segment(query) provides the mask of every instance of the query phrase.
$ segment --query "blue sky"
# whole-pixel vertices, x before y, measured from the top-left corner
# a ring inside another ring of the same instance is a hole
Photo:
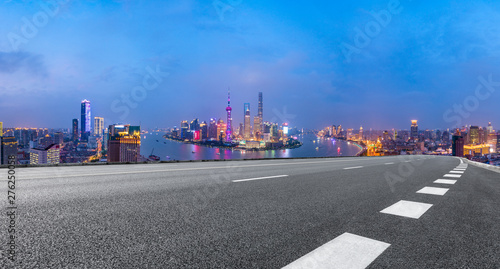
[[[492,92],[482,85],[479,76],[500,83],[500,2],[496,1],[357,1],[262,1],[258,0],[176,1],[78,1],[62,0],[43,5],[44,1],[3,1],[0,6],[0,117],[6,127],[20,126],[70,128],[72,118],[79,118],[79,104],[82,99],[91,100],[93,116],[103,116],[108,124],[121,122],[141,125],[146,128],[176,126],[183,119],[225,117],[226,89],[231,88],[234,122],[239,123],[243,117],[243,103],[251,102],[252,115],[256,115],[258,92],[264,92],[264,120],[288,121],[297,127],[320,128],[332,124],[355,128],[360,126],[378,129],[409,128],[410,119],[418,119],[422,128],[451,128],[458,124],[486,125],[489,120],[496,127],[500,126],[500,86],[494,86]],[[341,48],[354,47],[349,60]],[[455,104],[467,107],[464,113],[453,111]],[[123,94],[137,96],[128,103],[123,101]],[[155,81],[150,70],[158,70],[160,74]],[[139,90],[145,80],[150,90]],[[476,96],[476,87],[483,87],[480,92],[482,99]],[[355,41],[365,35],[364,43]]]

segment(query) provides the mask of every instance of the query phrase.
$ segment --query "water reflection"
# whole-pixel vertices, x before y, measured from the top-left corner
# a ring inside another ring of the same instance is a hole
[[[303,146],[296,149],[275,150],[265,151],[248,151],[234,150],[219,148],[213,148],[167,140],[162,137],[162,133],[146,134],[146,139],[142,139],[141,144],[141,154],[148,157],[154,147],[154,154],[158,156],[163,160],[198,160],[221,159],[245,159],[270,158],[316,157],[353,156],[360,150],[356,145],[340,140],[324,139],[320,139],[313,135],[297,136],[298,139],[303,142]]]

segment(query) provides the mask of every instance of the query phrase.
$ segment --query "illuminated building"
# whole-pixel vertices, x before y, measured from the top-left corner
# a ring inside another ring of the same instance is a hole
[[[250,116],[250,103],[244,103],[244,138],[246,139],[250,139],[251,135],[251,131]]]
[[[108,162],[136,162],[140,161],[140,149],[141,141],[140,130],[140,126],[120,125],[109,125],[108,144]]]
[[[224,141],[226,133],[227,127],[227,126],[222,119],[219,119],[219,121],[217,125],[217,132],[218,136],[217,139],[221,141]]]
[[[30,164],[59,164],[60,162],[60,145],[56,144],[52,144],[47,146],[35,148],[30,150]]]
[[[4,136],[3,135],[3,122],[0,122],[0,137]]]
[[[285,136],[287,136],[289,132],[289,130],[288,123],[284,123],[282,126],[283,134]]]
[[[418,138],[418,127],[417,120],[413,120],[411,121],[411,125],[410,138],[413,140],[417,140]]]
[[[196,130],[195,132],[194,130],[194,135],[193,140],[198,141],[202,140],[201,139],[201,132],[200,130]]]
[[[263,125],[262,127],[263,119],[263,93],[261,92],[259,92],[259,96],[258,111],[258,115],[261,121],[260,122],[259,126],[261,127],[260,132],[261,133],[263,133]]]
[[[103,136],[104,124],[104,118],[100,117],[94,117],[94,135],[99,137]]]
[[[491,122],[489,122],[487,128],[487,133],[490,134],[494,132],[493,129]]]
[[[199,119],[197,118],[192,120],[189,126],[189,130],[191,131],[195,131],[199,130],[200,126],[199,125]]]
[[[464,155],[464,139],[461,135],[457,134],[452,136],[452,156],[463,157]]]
[[[81,103],[81,116],[80,123],[81,141],[88,141],[88,137],[90,136],[91,128],[91,112],[90,101],[89,101],[85,99]]]
[[[471,144],[473,145],[464,145],[464,151],[466,155],[477,156],[481,156],[485,155],[490,154],[490,145],[484,144],[475,145]]]
[[[226,140],[227,142],[231,142],[232,138],[232,120],[231,113],[232,109],[230,105],[230,93],[228,90],[228,106],[226,107],[227,117],[227,127],[225,133],[226,131]]]
[[[208,126],[206,122],[204,121],[200,124],[201,138],[202,139],[208,139],[209,134],[208,133]]]
[[[79,139],[78,122],[78,120],[77,119],[73,119],[72,122],[72,141],[75,143],[77,143]]]
[[[475,145],[480,144],[479,131],[479,127],[477,126],[471,126],[469,130],[469,139],[468,144],[470,144]]]
[[[254,133],[255,139],[259,140],[261,136],[262,132],[261,134],[262,127],[259,125],[261,124],[261,120],[259,116],[255,116],[254,119]]]
[[[184,120],[183,122],[182,120],[180,125],[181,131],[181,138],[183,139],[187,139],[188,136],[189,126],[188,122]]]
[[[9,162],[9,156],[12,155],[16,156],[17,159],[17,153],[18,143],[15,137],[13,136],[3,136],[1,137],[0,138],[0,164],[8,164]]]
[[[490,147],[492,153],[496,152],[500,149],[497,147],[498,143],[498,135],[494,133],[491,133],[488,135],[487,144],[491,146]]]
[[[364,136],[363,132],[363,128],[361,125],[359,132],[359,140],[363,140]]]
[[[209,128],[209,138],[213,139],[217,139],[218,135],[217,130],[217,123],[216,119],[212,118],[210,119]]]

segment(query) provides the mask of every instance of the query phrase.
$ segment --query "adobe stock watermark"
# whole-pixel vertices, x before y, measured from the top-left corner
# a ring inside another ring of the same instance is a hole
[[[471,113],[478,109],[481,101],[484,101],[491,97],[492,94],[496,91],[495,87],[500,87],[500,82],[493,81],[492,74],[489,74],[488,79],[486,79],[482,76],[478,77],[479,82],[475,90],[473,95],[470,95],[465,98],[462,104],[454,104],[452,109],[446,110],[443,115],[443,119],[448,123],[453,123],[452,127],[458,127],[462,125],[462,121],[470,117]]]
[[[182,220],[187,223],[191,223],[191,217],[195,216],[198,212],[206,209],[211,204],[209,203],[221,195],[224,190],[228,188],[235,176],[241,174],[242,167],[237,165],[237,162],[228,161],[223,169],[211,170],[209,174],[209,180],[201,186],[193,190],[186,202],[178,205],[176,207],[177,212]]]
[[[21,46],[27,44],[29,41],[37,36],[41,28],[45,27],[50,21],[52,19],[58,15],[63,6],[68,4],[71,0],[50,0],[48,1],[40,1],[40,7],[41,9],[30,17],[22,17],[21,19],[22,23],[19,29],[19,32],[10,32],[7,34],[7,38],[13,51],[18,52]]]
[[[236,6],[240,5],[241,4],[243,0],[216,0],[212,2],[212,4],[216,11],[219,17],[219,21],[224,21],[224,14],[229,11],[232,12]]]
[[[274,108],[272,109],[273,115],[273,117],[270,122],[275,123],[279,120],[280,122],[277,123],[289,123],[296,118],[296,115],[294,114],[288,114],[286,105],[284,106],[281,112],[278,109]]]
[[[389,186],[392,193],[396,192],[396,184],[405,182],[416,170],[418,168],[423,165],[424,161],[423,156],[411,155],[398,155],[397,158],[399,162],[398,167],[397,173],[390,171],[386,171],[384,174],[385,179]],[[432,158],[436,158],[433,155]]]
[[[377,12],[372,10],[370,13],[373,18],[372,20],[365,24],[363,30],[358,27],[354,28],[355,35],[353,39],[353,43],[351,44],[343,42],[339,45],[339,47],[347,63],[351,63],[353,54],[360,54],[362,50],[371,44],[372,40],[381,34],[382,30],[388,26],[391,22],[394,15],[398,15],[402,12],[403,8],[401,5],[399,0],[392,0],[387,4],[387,8]]]
[[[120,118],[122,121],[130,114],[130,110],[138,107],[138,104],[146,99],[148,95],[148,91],[156,90],[163,81],[170,73],[160,71],[160,65],[157,65],[155,71],[149,66],[145,67],[146,73],[143,78],[142,84],[135,87],[131,89],[129,93],[125,94],[122,94],[120,99],[115,99],[111,104],[111,110],[115,113],[121,113]]]

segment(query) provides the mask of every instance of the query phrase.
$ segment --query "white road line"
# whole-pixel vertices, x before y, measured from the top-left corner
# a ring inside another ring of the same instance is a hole
[[[453,170],[460,171],[466,171],[466,168],[456,168]]]
[[[348,233],[344,233],[336,238],[321,246],[286,266],[282,269],[304,269],[308,268],[323,269],[329,269],[333,268],[338,269],[363,269],[367,267],[390,246],[390,244],[376,240]]]
[[[355,166],[357,167],[352,167],[342,168],[345,170],[356,169],[363,168],[363,166]]]
[[[462,174],[466,171],[459,171],[453,170],[448,173],[461,174]]]
[[[425,194],[438,195],[442,195],[446,194],[446,192],[450,189],[446,188],[443,188],[429,187],[425,187],[420,190],[416,192],[419,193]]]
[[[445,174],[444,177],[446,177],[459,178],[463,175],[451,174]]]
[[[390,165],[395,163],[393,162],[388,162],[390,163],[385,163],[385,165]]]
[[[390,214],[400,216],[417,219],[421,217],[428,209],[432,207],[432,204],[416,202],[402,200],[384,209],[380,213]]]
[[[84,174],[64,175],[58,176],[36,177],[23,177],[23,179],[51,179],[56,178],[77,177],[100,176],[112,175],[131,174],[155,173],[160,172],[171,172],[182,171],[205,170],[218,169],[241,168],[254,167],[290,165],[305,164],[330,163],[334,162],[338,162],[352,161],[353,160],[343,160],[321,161],[299,162],[268,164],[244,165],[227,166],[211,167],[184,168],[176,169],[147,170],[139,171],[115,172],[100,173],[88,174]],[[371,160],[369,159],[360,159],[359,161]]]
[[[244,179],[236,180],[232,180],[233,183],[249,181],[260,180],[264,179],[279,178],[284,177],[288,177],[288,175],[279,175],[275,176],[261,177],[256,178]]]
[[[448,184],[452,185],[456,183],[457,181],[458,180],[453,180],[441,179],[437,179],[439,180],[435,180],[434,183],[443,184]]]

